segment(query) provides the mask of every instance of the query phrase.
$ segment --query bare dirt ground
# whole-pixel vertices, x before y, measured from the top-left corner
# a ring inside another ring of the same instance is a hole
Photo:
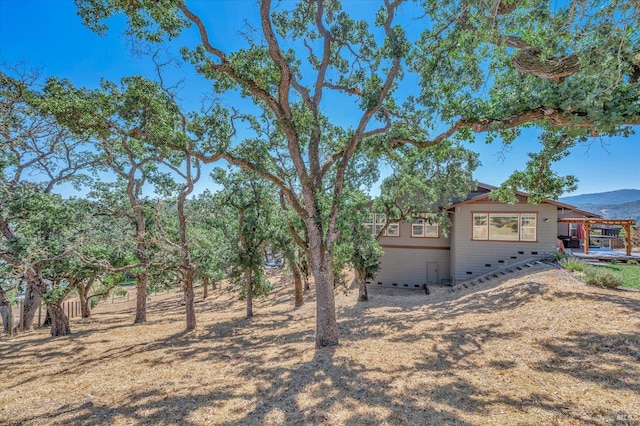
[[[217,290],[205,301],[197,302],[198,330],[185,334],[180,294],[172,292],[150,297],[147,324],[132,326],[134,301],[98,306],[91,320],[72,320],[73,336],[51,339],[45,329],[0,342],[0,424],[229,425],[327,424],[332,425],[545,425],[640,424],[640,293],[589,287],[550,266],[538,266],[535,270],[506,277],[500,282],[450,294],[443,288],[428,296],[421,292],[372,289],[370,302],[356,303],[357,291],[336,294],[341,343],[339,347],[314,350],[314,298],[308,292],[305,307],[293,309],[293,293],[288,279],[279,279],[274,294],[255,303],[255,317],[247,321],[243,303],[228,289]]]

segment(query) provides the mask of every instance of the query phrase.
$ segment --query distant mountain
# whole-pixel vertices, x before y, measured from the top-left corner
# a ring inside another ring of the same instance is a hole
[[[604,218],[613,219],[634,219],[640,225],[640,201],[631,201],[633,202],[605,205],[590,205],[590,204],[578,206],[580,209],[599,214]]]
[[[560,198],[559,201],[578,207],[579,209],[599,214],[604,218],[613,219],[634,219],[640,225],[640,190],[632,189],[625,189],[621,190],[600,193],[588,194]]]
[[[585,194],[575,196],[563,197],[558,200],[561,202],[576,206],[583,205],[603,205],[616,204],[636,201],[640,201],[640,190],[636,189],[623,189],[619,190],[599,193]]]

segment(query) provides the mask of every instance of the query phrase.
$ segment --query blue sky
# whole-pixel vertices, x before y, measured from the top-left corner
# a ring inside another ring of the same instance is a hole
[[[29,67],[41,68],[43,75],[67,78],[79,86],[96,87],[102,77],[116,82],[123,76],[136,74],[149,75],[153,70],[148,59],[131,53],[129,40],[122,33],[124,19],[109,20],[110,31],[106,37],[100,37],[84,27],[76,13],[74,2],[70,0],[0,0],[0,57],[2,62],[11,65],[22,61]],[[553,167],[561,174],[573,174],[579,178],[578,190],[570,195],[640,187],[640,129],[636,128],[636,134],[629,138],[595,138],[587,145],[581,145],[573,149],[571,154]],[[538,146],[534,131],[524,133],[507,151],[498,143],[487,145],[480,139],[470,147],[480,154],[482,165],[475,173],[476,180],[495,185],[501,183],[515,170],[524,168],[527,158],[527,152],[536,151]],[[235,17],[256,15],[255,3],[250,0],[227,1],[217,0],[208,2],[213,13],[207,16],[208,24],[212,29],[212,40],[231,50],[238,41],[237,31],[242,29],[243,20]],[[208,91],[207,83],[194,76],[188,64],[183,69],[174,71],[173,78],[189,81],[181,95],[187,108],[197,108],[202,94]],[[366,7],[367,2],[350,0],[352,4]],[[349,105],[336,105],[347,112]],[[184,39],[178,42],[177,46],[184,44]],[[208,181],[202,186],[213,186]],[[202,1],[197,7],[204,7]]]

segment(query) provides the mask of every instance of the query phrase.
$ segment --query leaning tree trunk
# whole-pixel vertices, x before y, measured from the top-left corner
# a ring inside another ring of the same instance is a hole
[[[47,289],[47,285],[42,279],[39,268],[29,269],[25,277],[27,285],[24,302],[24,308],[21,322],[23,331],[27,331],[32,329],[35,317],[41,304],[41,295],[45,293]]]
[[[48,311],[50,316],[51,322],[51,336],[65,336],[71,333],[70,329],[69,320],[63,309],[61,302],[56,301],[51,303],[48,307]]]
[[[358,296],[358,301],[367,301],[368,299],[368,293],[366,285],[365,276],[365,271],[360,269],[356,268],[356,278],[358,282],[359,295]]]
[[[193,285],[193,281],[194,275],[193,270],[188,269],[184,274],[184,280],[183,284],[184,290],[184,295],[186,314],[186,330],[189,331],[194,330],[196,327],[195,300],[194,290]]]
[[[295,293],[295,307],[299,307],[304,305],[303,290],[302,277],[302,273],[298,264],[294,261],[295,262],[291,262]]]
[[[23,316],[21,323],[22,323],[22,330],[27,331],[32,329],[36,314],[41,303],[41,298],[39,294],[33,290],[30,285],[28,285],[26,295],[25,293]]]
[[[252,303],[253,293],[253,281],[252,268],[248,266],[245,270],[246,286],[246,308],[247,318],[251,318],[253,315],[253,307]]]
[[[331,251],[326,249],[322,236],[322,231],[317,223],[312,222],[308,225],[309,233],[309,246],[311,265],[311,269],[315,280],[316,298],[316,348],[338,345],[339,341],[335,309],[333,264],[333,259]]]

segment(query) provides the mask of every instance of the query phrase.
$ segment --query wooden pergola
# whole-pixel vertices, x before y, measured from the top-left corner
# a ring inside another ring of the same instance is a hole
[[[611,219],[589,218],[558,218],[557,223],[560,224],[568,224],[575,223],[582,227],[583,233],[587,242],[584,245],[584,253],[588,255],[589,245],[589,234],[590,230],[593,225],[615,225],[622,226],[625,231],[626,245],[626,255],[631,257],[631,226],[635,225],[635,220],[627,219]]]

